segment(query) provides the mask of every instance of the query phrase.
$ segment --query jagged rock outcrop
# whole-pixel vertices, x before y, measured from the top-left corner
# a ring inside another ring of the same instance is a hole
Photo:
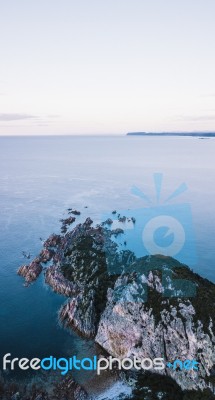
[[[83,294],[77,296],[77,297],[73,298],[66,303],[60,311],[59,315],[62,322],[65,322],[66,326],[74,329],[78,331],[82,335],[87,338],[95,337],[96,331],[96,311],[94,301],[95,294],[92,290],[88,295],[88,299],[87,303],[83,302]]]
[[[46,263],[52,259],[55,253],[51,249],[45,248],[40,252],[38,259],[39,258],[41,263]]]
[[[79,224],[73,229],[62,236],[52,234],[44,243],[44,247],[37,258],[28,266],[21,267],[18,272],[20,275],[24,276],[28,283],[32,282],[42,270],[42,264],[52,260],[52,264],[44,271],[45,277],[45,282],[57,293],[64,295],[70,299],[61,309],[59,315],[61,321],[67,326],[74,328],[82,335],[86,337],[95,337],[100,315],[104,308],[106,303],[106,295],[108,287],[112,287],[116,278],[109,276],[106,263],[106,253],[115,254],[116,245],[111,239],[111,233],[101,226],[92,227],[93,221],[88,217],[83,224]],[[40,270],[36,270],[37,263],[40,263]],[[33,265],[35,269],[32,271]]]
[[[28,285],[32,282],[36,280],[42,271],[42,266],[40,262],[40,259],[36,259],[33,261],[28,265],[24,265],[19,268],[17,274],[25,278],[26,285]]]
[[[154,270],[149,272],[148,276],[136,273],[123,275],[118,278],[113,289],[108,290],[107,304],[100,320],[96,340],[109,354],[119,358],[128,357],[150,358],[163,357],[167,361],[195,359],[199,362],[199,371],[174,370],[169,367],[160,372],[171,376],[184,390],[203,389],[208,386],[208,378],[215,363],[214,308],[214,297],[207,296],[215,294],[214,285],[192,273],[187,267],[181,266],[184,276],[195,282],[197,289],[196,296],[189,298],[181,297],[174,297],[174,279],[171,283],[172,287],[172,296],[163,297],[165,288],[162,279],[160,270]],[[174,275],[175,283],[182,274],[179,265]],[[204,301],[206,310],[196,309],[198,301]],[[159,260],[163,268],[167,268],[168,260]],[[208,300],[211,304],[210,309],[206,304]],[[198,300],[198,292],[203,296]],[[153,256],[150,261],[151,266],[153,262]],[[154,257],[156,264],[159,259]],[[143,259],[143,267],[146,260]]]
[[[186,371],[182,370],[177,371],[170,368],[165,368],[162,373],[174,378],[181,388],[189,390],[195,390],[210,387],[211,373],[215,364],[215,285],[207,280],[194,273],[190,269],[171,258],[160,256],[150,256],[137,259],[133,253],[128,250],[120,251],[113,238],[124,231],[111,230],[111,225],[107,228],[105,224],[94,225],[91,219],[87,218],[85,222],[77,225],[72,229],[63,235],[51,235],[44,243],[44,247],[37,258],[28,265],[21,266],[18,273],[23,276],[28,284],[37,278],[42,270],[42,264],[52,260],[52,264],[45,271],[45,281],[55,292],[65,295],[68,299],[59,312],[60,321],[86,338],[92,338],[110,354],[116,357],[128,357],[151,358],[162,357],[167,361],[171,362],[178,358],[182,360],[189,359],[196,359],[199,363],[199,370]]]
[[[44,242],[43,246],[45,247],[43,248],[54,248],[55,250],[56,246],[60,245],[62,237],[59,235],[53,234],[51,235],[50,235],[48,239]]]
[[[53,290],[57,293],[70,297],[74,295],[76,295],[81,292],[81,287],[77,284],[72,282],[67,279],[66,279],[57,266],[53,265],[49,267],[48,267],[45,273],[45,282],[50,285]]]

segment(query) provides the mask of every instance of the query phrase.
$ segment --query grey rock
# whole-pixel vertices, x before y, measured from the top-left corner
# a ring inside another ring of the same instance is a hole
[[[165,369],[160,373],[169,375],[179,384],[182,389],[191,390],[203,389],[208,387],[207,379],[210,375],[210,371],[215,363],[215,351],[214,322],[211,318],[206,330],[200,320],[196,319],[196,312],[191,299],[186,299],[174,298],[174,306],[171,305],[171,298],[166,298],[159,310],[159,314],[156,318],[154,312],[156,301],[160,303],[160,298],[162,291],[162,284],[157,270],[149,273],[148,279],[142,274],[141,280],[134,277],[132,283],[128,283],[130,277],[126,276],[117,279],[114,289],[109,289],[107,305],[100,319],[98,330],[95,340],[101,346],[112,356],[121,358],[128,357],[150,358],[163,357],[167,361],[173,361],[178,358],[182,360],[191,359],[197,359],[199,362],[199,371],[190,371],[182,370],[178,371],[171,369]],[[143,302],[139,296],[138,286],[143,281],[142,291],[146,290],[146,283],[151,292],[151,300]]]
[[[41,272],[42,272],[42,268],[43,269],[39,259],[35,259],[28,265],[24,265],[19,268],[17,272],[18,274],[19,275],[25,278],[25,281],[27,285],[28,285],[37,279]]]

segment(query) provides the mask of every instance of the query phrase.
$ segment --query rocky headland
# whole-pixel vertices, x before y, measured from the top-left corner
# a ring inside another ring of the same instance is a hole
[[[67,301],[59,311],[59,317],[62,323],[68,328],[76,330],[80,335],[86,338],[92,338],[110,355],[121,358],[128,357],[153,358],[162,357],[167,361],[194,359],[198,361],[199,367],[197,371],[177,370],[167,368],[158,376],[162,379],[172,379],[178,387],[178,391],[192,391],[194,400],[195,393],[209,393],[208,396],[213,396],[215,356],[215,285],[207,280],[194,273],[190,268],[169,257],[165,257],[160,255],[138,258],[128,250],[120,250],[112,237],[121,234],[123,239],[123,230],[111,230],[111,220],[95,226],[89,217],[85,222],[77,224],[74,228],[61,235],[51,235],[44,243],[43,248],[38,256],[28,265],[21,266],[18,271],[19,275],[23,276],[27,285],[31,283],[44,271],[45,281],[55,292],[65,295]],[[45,267],[48,261],[50,266]],[[143,374],[143,380],[147,375]],[[137,384],[140,380],[138,375]]]

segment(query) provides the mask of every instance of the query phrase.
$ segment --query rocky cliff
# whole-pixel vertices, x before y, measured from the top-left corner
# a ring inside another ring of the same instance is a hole
[[[47,261],[52,261],[52,265],[45,269],[45,281],[57,292],[66,296],[68,300],[62,307],[59,313],[60,320],[68,327],[75,330],[84,337],[92,338],[111,355],[121,358],[126,357],[154,358],[161,357],[170,362],[177,360],[196,359],[199,364],[199,370],[188,371],[165,368],[161,373],[174,379],[182,389],[192,390],[203,389],[208,387],[212,388],[212,376],[215,363],[215,302],[215,285],[207,280],[194,273],[186,266],[171,258],[160,256],[148,256],[138,259],[129,251],[119,251],[116,242],[112,240],[113,235],[122,235],[123,231],[111,230],[111,224],[103,224],[94,226],[91,219],[87,218],[85,222],[77,225],[71,230],[62,235],[51,235],[44,244],[44,247],[39,256],[27,266],[21,267],[17,273],[23,276],[28,284],[35,280]]]
[[[175,261],[176,268],[172,267],[174,272],[174,279],[169,284],[172,292],[168,297],[164,297],[165,285],[162,281],[161,268],[156,269],[158,264],[163,269],[169,268],[169,264],[174,265],[174,260],[157,256],[142,259],[143,270],[147,262],[147,269],[153,268],[147,275],[134,273],[121,275],[116,281],[114,288],[108,290],[106,307],[100,319],[98,330],[95,340],[110,354],[120,358],[127,357],[150,358],[163,357],[166,361],[172,362],[177,359],[184,361],[196,359],[199,363],[198,370],[191,371],[166,368],[162,373],[172,377],[179,384],[182,389],[190,390],[203,389],[208,386],[208,379],[215,363],[214,308],[214,301],[215,289],[214,285],[193,273],[186,267]],[[176,290],[173,285],[182,275],[195,284],[197,289],[196,296],[189,298],[176,296]],[[147,301],[141,301],[141,293],[144,298],[147,290]]]

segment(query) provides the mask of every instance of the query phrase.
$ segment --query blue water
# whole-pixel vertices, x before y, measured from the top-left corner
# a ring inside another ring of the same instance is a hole
[[[160,205],[182,182],[186,182],[189,190],[170,203],[190,203],[192,211],[197,250],[197,260],[193,269],[202,275],[215,282],[214,263],[215,211],[215,139],[201,140],[197,138],[175,137],[33,137],[0,137],[0,291],[0,357],[7,352],[20,357],[43,357],[48,355],[63,356],[75,355],[85,356],[91,352],[91,344],[59,327],[57,321],[57,311],[66,298],[55,294],[44,284],[43,277],[28,288],[24,287],[22,279],[16,275],[17,268],[26,261],[22,255],[22,251],[30,251],[33,257],[41,250],[40,237],[47,238],[51,233],[60,231],[59,219],[66,215],[66,209],[71,206],[83,212],[80,220],[89,215],[98,222],[102,214],[117,209],[123,210],[140,208],[145,206],[143,199],[133,195],[130,190],[133,185],[137,186],[155,202],[156,196],[152,174],[159,172],[164,174]]]

